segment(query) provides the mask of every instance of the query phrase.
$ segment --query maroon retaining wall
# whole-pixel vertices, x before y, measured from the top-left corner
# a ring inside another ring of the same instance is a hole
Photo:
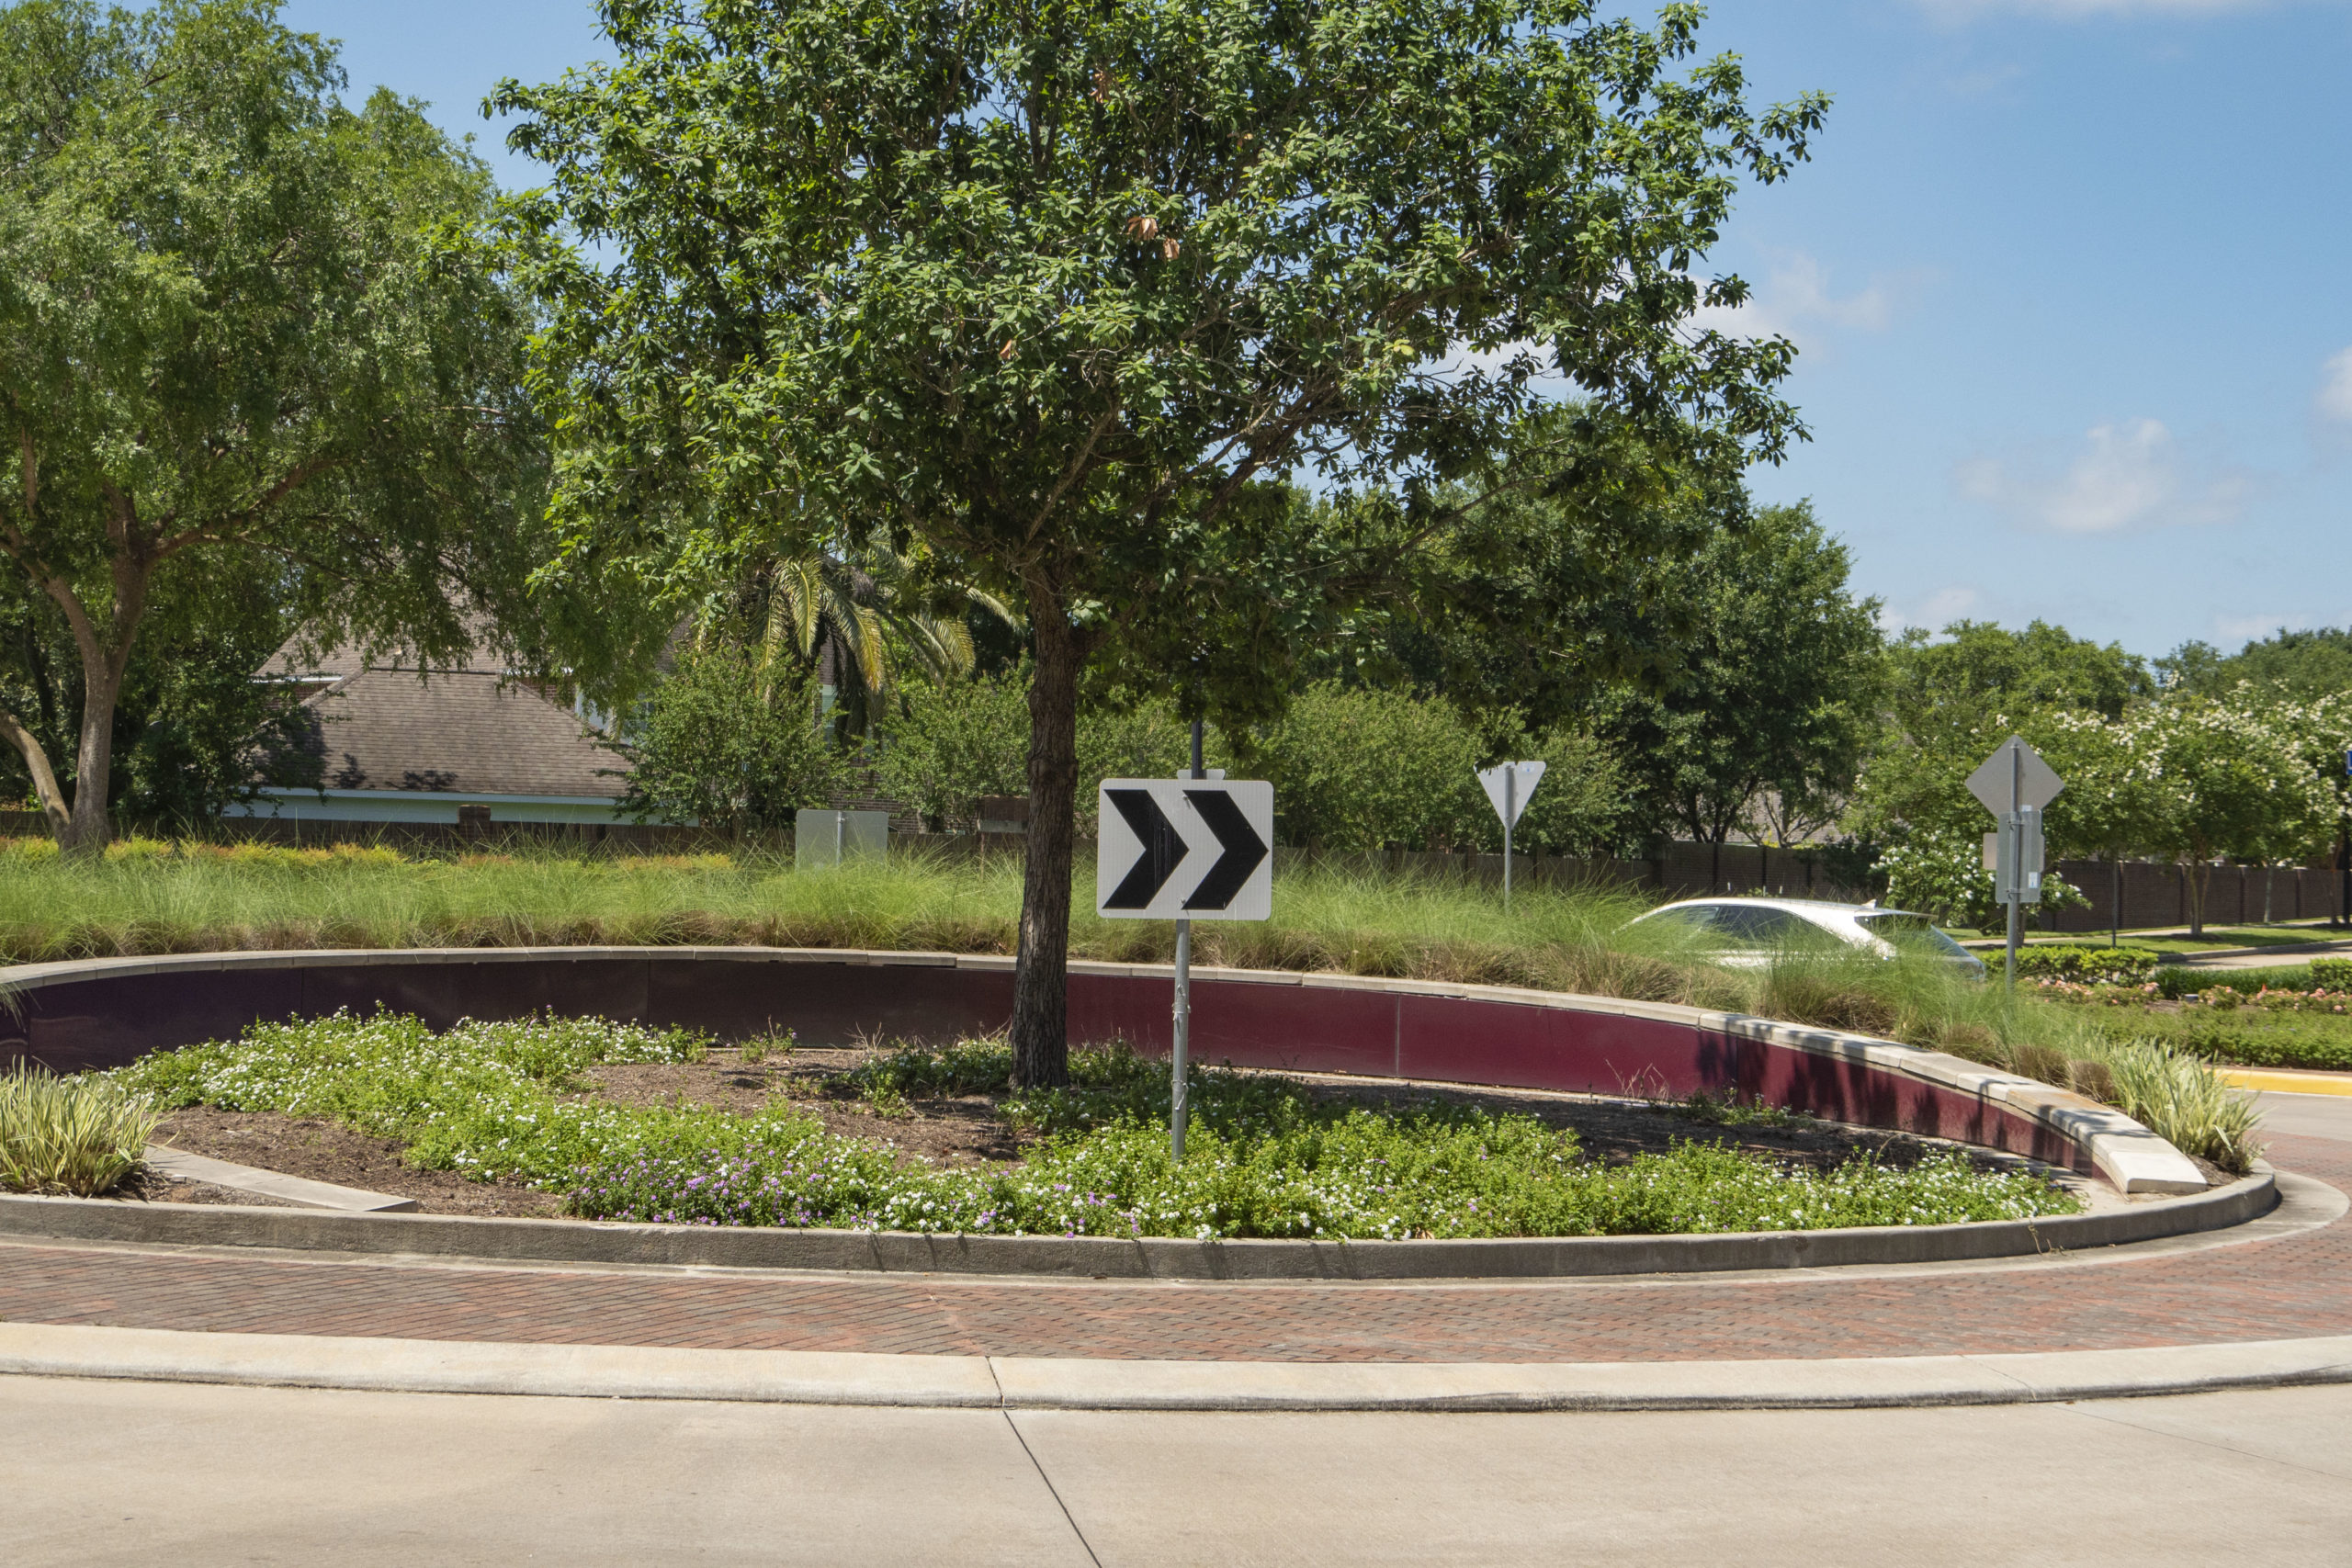
[[[844,1043],[860,1036],[948,1039],[1003,1028],[1012,1009],[1011,961],[928,954],[845,954],[739,949],[544,949],[523,952],[248,953],[32,965],[0,973],[17,996],[18,1016],[0,1021],[0,1061],[24,1055],[61,1072],[121,1065],[146,1052],[233,1035],[252,1022],[390,1007],[443,1028],[463,1017],[514,1018],[543,1010],[707,1029],[729,1040],[788,1028],[811,1043]],[[1339,977],[1203,969],[1193,976],[1193,1055],[1204,1063],[1566,1090],[1670,1096],[1730,1089],[1837,1120],[1951,1138],[2091,1170],[2087,1145],[1970,1082],[1968,1066],[1928,1053],[1881,1047],[1918,1064],[1915,1074],[1868,1058],[1861,1041],[1692,1010],[1532,992]],[[1080,963],[1069,976],[1070,1033],[1078,1041],[1124,1038],[1150,1055],[1169,1049],[1170,984],[1166,969]]]

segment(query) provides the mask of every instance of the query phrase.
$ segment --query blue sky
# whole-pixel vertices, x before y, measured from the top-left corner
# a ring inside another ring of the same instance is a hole
[[[1723,0],[1710,8],[1709,46],[1742,54],[1759,100],[1821,87],[1838,99],[1813,161],[1783,186],[1749,193],[1712,264],[1756,287],[1745,330],[1783,331],[1804,350],[1791,387],[1815,440],[1753,486],[1769,502],[1811,497],[1826,525],[1851,546],[1860,590],[1884,600],[1890,625],[2043,618],[2153,656],[2194,637],[2233,646],[2275,628],[2352,623],[2352,0]],[[499,77],[543,80],[599,53],[589,8],[576,0],[293,0],[288,23],[343,39],[355,92],[381,84],[428,101],[451,130],[472,130],[505,184],[535,183],[477,107]]]

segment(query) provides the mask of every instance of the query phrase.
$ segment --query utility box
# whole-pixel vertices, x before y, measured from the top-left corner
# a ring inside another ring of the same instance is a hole
[[[881,811],[801,809],[796,815],[795,842],[797,870],[829,869],[847,860],[866,857],[877,860],[887,859],[889,815]]]
[[[1029,801],[1025,795],[982,795],[976,802],[975,831],[984,834],[1023,834],[1027,828]]]

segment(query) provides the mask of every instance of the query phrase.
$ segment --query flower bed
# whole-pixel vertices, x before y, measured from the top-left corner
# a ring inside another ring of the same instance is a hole
[[[1204,1069],[1191,1084],[1194,1132],[1181,1167],[1167,1156],[1165,1070],[1115,1048],[1077,1052],[1071,1089],[1001,1098],[999,1113],[1034,1136],[1012,1165],[956,1168],[910,1156],[874,1138],[845,1136],[782,1100],[745,1113],[690,1104],[620,1105],[596,1096],[590,1070],[603,1064],[692,1061],[709,1046],[703,1035],[579,1020],[462,1025],[437,1035],[412,1018],[334,1016],[146,1057],[115,1075],[167,1106],[196,1104],[318,1116],[405,1143],[410,1163],[561,1190],[575,1215],[680,1224],[781,1224],[962,1233],[1202,1236],[1456,1237],[1776,1230],[2009,1219],[2072,1212],[2077,1201],[2040,1178],[1939,1153],[1901,1170],[1857,1157],[1828,1170],[1805,1170],[1719,1145],[1690,1140],[1613,1166],[1587,1157],[1576,1136],[1534,1118],[1444,1103],[1407,1110],[1328,1100],[1283,1077]],[[899,1051],[851,1076],[849,1087],[880,1110],[942,1087],[1001,1090],[1010,1062],[1002,1046],[978,1042],[945,1052]]]

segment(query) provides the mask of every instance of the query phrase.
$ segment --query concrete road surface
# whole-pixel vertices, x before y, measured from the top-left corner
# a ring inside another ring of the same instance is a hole
[[[2352,1561],[2352,1388],[2295,1389],[2156,1400],[1945,1410],[1657,1415],[1124,1415],[860,1409],[397,1394],[0,1379],[0,1561],[19,1568],[62,1565],[665,1563],[1396,1564],[1992,1564],[2346,1563]]]
[[[2352,1141],[2352,1096],[2265,1092],[2253,1096],[2263,1115],[2262,1131],[2274,1134],[2306,1135]],[[2346,1562],[2352,1565],[2352,1552],[2347,1552]]]

